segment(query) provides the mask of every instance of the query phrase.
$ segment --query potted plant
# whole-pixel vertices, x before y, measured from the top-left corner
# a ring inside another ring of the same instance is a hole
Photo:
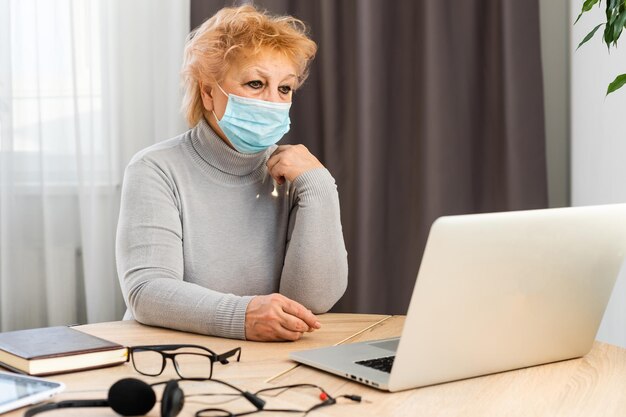
[[[604,26],[603,40],[609,50],[611,46],[616,47],[617,41],[626,25],[626,0],[606,0],[606,21],[597,25],[592,31],[588,33],[578,46],[577,49],[591,39],[600,28]],[[610,83],[607,89],[607,95],[617,90],[626,84],[626,74],[621,74],[616,77],[614,81]],[[582,9],[574,24],[576,24],[583,14],[588,11],[596,4],[601,5],[602,0],[585,0],[583,4]]]

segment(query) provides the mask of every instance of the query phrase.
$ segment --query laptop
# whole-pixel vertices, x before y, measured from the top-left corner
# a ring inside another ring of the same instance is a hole
[[[440,217],[431,227],[401,336],[397,338],[342,345],[290,353],[292,360],[383,390],[398,391],[579,357],[590,351],[626,252],[626,204],[621,204]]]

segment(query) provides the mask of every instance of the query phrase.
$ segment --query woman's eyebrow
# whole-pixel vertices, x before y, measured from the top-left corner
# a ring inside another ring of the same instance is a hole
[[[252,76],[257,75],[265,79],[269,79],[273,77],[267,72],[263,69],[258,67],[252,67],[244,70],[243,73],[244,77],[248,77]],[[285,76],[284,76],[281,81],[284,81],[291,78],[297,78],[297,74],[289,74]]]
[[[249,68],[244,68],[242,71],[242,75],[247,77],[254,76],[260,76],[264,78],[268,78],[268,73],[262,69],[258,67],[247,67]]]
[[[283,78],[283,82],[284,81],[288,79],[294,78],[297,79],[297,75],[295,74],[289,74]]]

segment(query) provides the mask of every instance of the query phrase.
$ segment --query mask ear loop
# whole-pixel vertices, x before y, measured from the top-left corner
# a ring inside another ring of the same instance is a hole
[[[229,96],[222,88],[216,80],[215,83],[215,84],[224,95],[228,98]],[[216,115],[217,114],[213,111],[215,110],[213,108],[211,111],[216,121],[219,123],[220,121]],[[210,96],[212,99],[212,89],[211,92]]]
[[[219,84],[219,82],[218,84],[216,80],[216,83],[215,83],[221,91],[226,97],[229,97],[229,94],[226,93]]]
[[[214,116],[214,117],[219,124],[220,121],[217,117],[213,109],[211,111]]]
[[[214,106],[215,108],[214,104],[213,107],[211,111],[214,117],[218,124],[219,124],[220,121],[217,116],[214,110]],[[212,98],[212,93],[211,96]],[[221,91],[221,88],[220,89]]]

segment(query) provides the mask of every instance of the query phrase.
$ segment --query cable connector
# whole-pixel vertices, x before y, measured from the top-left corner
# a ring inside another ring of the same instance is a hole
[[[357,395],[342,395],[343,397],[351,400],[356,402],[360,402],[362,401],[362,397]]]

